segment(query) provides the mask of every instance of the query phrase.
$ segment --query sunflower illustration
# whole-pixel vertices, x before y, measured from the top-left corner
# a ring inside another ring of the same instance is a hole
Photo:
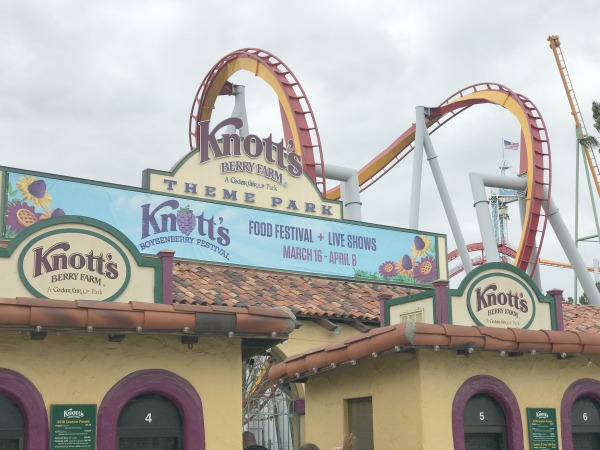
[[[437,275],[437,270],[436,261],[432,258],[428,256],[422,259],[417,265],[414,270],[414,276],[417,281],[421,283],[430,283],[436,279]]]
[[[411,251],[414,257],[417,258],[427,254],[432,246],[431,241],[428,237],[424,235],[415,236],[413,246],[411,247]]]
[[[401,260],[396,261],[396,269],[399,274],[413,277],[413,269],[416,264],[413,258],[408,255],[404,255]]]
[[[379,266],[379,273],[384,277],[392,277],[398,274],[395,263],[391,261],[386,261]]]
[[[16,186],[23,196],[26,202],[31,202],[38,207],[47,210],[52,200],[50,195],[47,190],[45,181],[36,178],[32,176],[22,176],[16,184]]]

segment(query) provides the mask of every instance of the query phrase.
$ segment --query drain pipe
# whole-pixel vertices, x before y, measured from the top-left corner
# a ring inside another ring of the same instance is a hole
[[[358,177],[358,170],[328,164],[324,165],[327,179],[340,181],[340,189],[344,212],[344,218],[349,220],[358,221],[362,221],[362,215],[359,184]],[[323,176],[322,165],[316,165],[316,172],[318,176]]]

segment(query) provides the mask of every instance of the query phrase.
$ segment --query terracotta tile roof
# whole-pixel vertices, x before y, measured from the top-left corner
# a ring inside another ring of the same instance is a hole
[[[589,305],[581,305],[563,304],[563,313],[565,330],[585,332],[596,334],[600,334],[600,307]]]
[[[174,289],[173,298],[175,302],[192,302],[204,305],[252,306],[271,308],[277,306],[285,306],[298,316],[308,316],[378,322],[379,318],[379,295],[388,295],[394,298],[412,294],[422,291],[396,286],[364,281],[345,280],[263,270],[239,268],[182,261],[175,261],[173,267]]]
[[[250,307],[239,307],[233,308],[214,305],[168,305],[139,302],[117,303],[81,300],[77,301],[28,298],[0,298],[0,329],[5,330],[13,329],[41,333],[48,331],[101,332],[108,334],[171,334],[185,336],[216,335],[228,336],[230,332],[245,337],[285,340],[297,324],[294,318],[285,311]]]
[[[576,354],[585,355],[600,355],[600,334],[593,334],[574,331],[547,331],[493,328],[474,326],[438,325],[410,322],[372,330],[366,334],[360,335],[332,344],[289,357],[284,361],[273,366],[269,372],[269,380],[274,381],[282,380],[289,381],[302,380],[316,373],[333,369],[341,365],[354,365],[361,359],[377,357],[383,354],[415,350],[419,348],[429,348],[452,349],[469,353],[475,351],[503,351],[509,354],[513,353],[536,352],[557,354],[563,356]]]

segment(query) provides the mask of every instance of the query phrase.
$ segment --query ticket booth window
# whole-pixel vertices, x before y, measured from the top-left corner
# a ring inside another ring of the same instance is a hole
[[[168,398],[154,394],[145,394],[136,397],[129,401],[119,416],[117,432],[119,450],[181,450],[181,438],[182,430],[181,419],[178,409]]]
[[[503,450],[507,449],[507,441],[506,422],[504,413],[501,407],[492,397],[483,394],[479,394],[472,397],[468,402],[465,408],[464,417],[465,450]]]
[[[354,435],[357,439],[357,443],[356,448],[362,450],[374,450],[373,429],[373,422],[372,401],[371,397],[348,399],[347,402],[348,431]]]
[[[23,416],[18,406],[11,400],[4,396],[0,396],[0,449],[5,450],[19,450],[23,448],[24,424]]]
[[[587,450],[600,449],[600,405],[597,401],[590,397],[585,396],[577,399],[573,405],[572,410],[572,434],[574,450]]]

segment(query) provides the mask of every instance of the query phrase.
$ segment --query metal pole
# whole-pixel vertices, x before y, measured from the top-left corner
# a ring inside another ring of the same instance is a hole
[[[360,200],[360,192],[358,176],[358,170],[328,164],[324,166],[327,179],[340,181],[341,201],[342,199],[344,210],[344,218],[357,221],[362,221],[362,214],[361,209],[362,203]],[[316,171],[318,176],[322,176],[323,171],[321,165],[316,165]]]
[[[584,163],[584,167],[587,181],[589,194],[591,202],[596,229],[597,236],[600,236],[600,227],[597,214],[597,211],[594,199],[594,194],[592,189],[592,185],[590,173],[590,168],[588,164]],[[586,150],[582,147],[582,153]],[[579,239],[582,240],[584,239]]]
[[[409,218],[409,228],[414,229],[418,229],[420,208],[421,186],[423,156],[424,136],[426,132],[425,120],[426,108],[422,106],[416,106],[416,112],[415,135],[415,143],[413,153],[413,169],[411,193],[411,198]]]
[[[576,130],[577,140],[576,146],[576,150],[575,191],[575,230],[574,228],[575,245],[576,249],[578,246],[578,235],[579,231],[578,228],[579,206],[579,151],[580,153],[579,137],[581,134],[581,129],[579,126]],[[578,305],[578,288],[577,277],[576,273],[574,273],[574,303]]]
[[[468,274],[473,268],[465,241],[452,204],[437,158],[428,132],[424,131],[424,146],[427,156],[442,203],[444,207],[449,224],[454,237],[465,272]],[[424,121],[424,116],[422,120]]]
[[[496,239],[493,230],[493,224],[490,216],[489,205],[482,175],[475,173],[469,173],[470,182],[472,191],[473,198],[479,225],[486,258],[487,262],[500,262],[500,258]]]
[[[241,85],[233,85],[233,89],[232,94],[235,100],[234,107],[231,116],[232,117],[240,118],[242,120],[243,124],[239,131],[239,134],[242,139],[248,136],[249,132],[249,129],[247,117],[245,99],[245,86]],[[225,134],[235,134],[235,129],[232,125],[228,125],[224,131]]]
[[[551,198],[548,205],[544,201],[542,205],[547,215],[549,221],[569,261],[573,268],[576,277],[579,281],[591,304],[596,306],[600,306],[600,293],[592,279],[587,272],[587,268],[582,259],[555,204]]]

